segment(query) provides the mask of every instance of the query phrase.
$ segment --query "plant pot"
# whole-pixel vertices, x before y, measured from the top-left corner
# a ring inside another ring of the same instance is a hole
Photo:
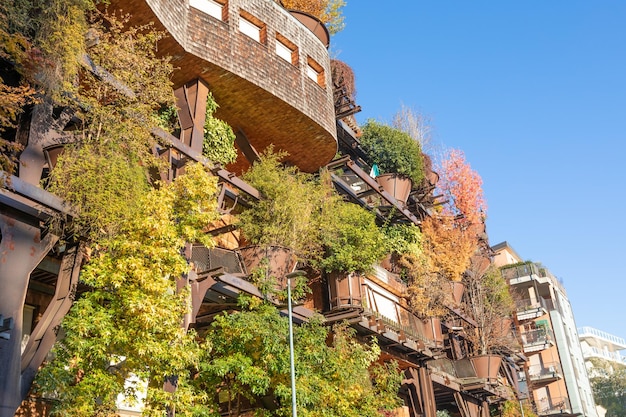
[[[435,347],[443,347],[444,343],[441,322],[440,318],[436,317],[433,317],[423,320],[424,328],[424,334],[428,340],[434,343]]]
[[[57,146],[50,147],[45,149],[44,151],[49,167],[50,170],[54,169],[57,163],[58,159],[58,158],[64,151],[64,145],[55,145]]]
[[[376,178],[377,183],[389,194],[393,196],[397,200],[405,205],[412,187],[412,181],[408,178],[394,174],[384,174],[377,177]]]
[[[349,274],[332,272],[327,275],[327,278],[329,287],[330,309],[335,310],[356,307],[362,307],[362,299],[361,276],[354,273]]]
[[[465,286],[463,282],[457,281],[452,281],[451,283],[452,293],[452,297],[456,307],[457,306],[461,303],[461,300],[465,290]]]
[[[274,246],[264,247],[255,245],[244,247],[239,249],[242,259],[248,274],[254,269],[261,266],[263,259],[267,258],[267,275],[275,277],[278,282],[278,290],[285,290],[287,281],[286,275],[292,272],[296,269],[297,263],[291,249],[280,246]]]
[[[502,360],[502,357],[498,355],[478,355],[480,356],[469,357],[472,363],[476,372],[476,376],[479,378],[485,378],[491,380],[496,380]]]

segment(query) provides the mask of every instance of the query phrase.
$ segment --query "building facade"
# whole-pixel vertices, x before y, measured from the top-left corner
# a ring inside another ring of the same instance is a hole
[[[422,189],[413,189],[403,202],[369,175],[371,168],[362,160],[357,135],[346,119],[357,108],[346,102],[340,79],[333,78],[328,46],[329,36],[322,23],[306,14],[285,10],[278,2],[269,0],[162,0],[112,1],[108,7],[130,13],[132,26],[152,23],[169,35],[159,43],[159,53],[170,56],[175,69],[172,78],[181,130],[177,137],[155,128],[154,133],[168,144],[157,150],[170,168],[161,179],[168,182],[183,172],[186,161],[205,162],[219,182],[219,202],[223,217],[211,232],[217,239],[216,249],[189,243],[184,254],[193,267],[187,278],[192,283],[193,315],[188,321],[198,328],[207,325],[216,313],[232,308],[241,293],[262,297],[260,291],[247,278],[259,259],[248,255],[233,226],[229,211],[262,197],[259,192],[238,177],[269,145],[288,154],[285,162],[305,172],[315,172],[325,166],[330,169],[333,185],[342,197],[375,213],[379,221],[416,224],[430,212],[437,174],[428,171]],[[347,320],[362,339],[376,337],[382,351],[381,360],[397,360],[405,376],[399,395],[405,404],[396,411],[396,416],[435,417],[441,409],[465,417],[485,416],[502,402],[519,398],[521,356],[501,357],[487,367],[490,374],[481,374],[462,332],[473,333],[477,323],[462,312],[462,294],[448,307],[447,317],[424,317],[416,313],[407,302],[407,286],[389,266],[375,265],[369,274],[355,274],[311,276],[313,295],[294,311],[295,321],[306,321],[313,310],[321,312],[328,323]],[[0,322],[3,337],[0,341],[0,417],[10,417],[26,397],[37,372],[56,339],[56,328],[69,309],[78,286],[83,254],[77,243],[71,246],[45,224],[52,217],[69,222],[75,213],[57,197],[40,188],[43,173],[54,168],[53,157],[63,150],[57,135],[65,128],[59,110],[38,102],[32,111],[37,116],[23,121],[23,128],[30,133],[23,155],[30,158],[0,194],[0,251],[7,256],[0,265]],[[209,92],[220,106],[215,116],[229,123],[236,135],[237,160],[224,168],[212,165],[202,157],[203,131]],[[550,394],[545,410],[569,410],[563,390]],[[535,375],[542,375],[557,360],[537,358]],[[119,403],[128,416],[139,413],[141,407],[130,407]],[[268,255],[272,263],[280,256],[279,250]],[[285,279],[285,270],[275,275]]]
[[[524,261],[506,241],[492,247],[495,253],[495,264],[501,268],[502,274],[507,281],[516,300],[517,310],[517,324],[524,351],[529,360],[525,377],[539,416],[547,416],[558,414],[579,415],[593,417],[597,416],[595,405],[575,322],[572,308],[562,283],[541,264]]]

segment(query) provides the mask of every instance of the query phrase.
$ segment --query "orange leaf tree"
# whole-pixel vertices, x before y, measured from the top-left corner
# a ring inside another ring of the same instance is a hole
[[[486,204],[483,195],[481,178],[466,161],[462,152],[458,150],[451,150],[435,170],[439,173],[438,193],[444,196],[445,202],[438,215],[425,218],[421,225],[423,239],[421,253],[401,257],[400,262],[408,279],[409,301],[412,307],[419,313],[426,316],[436,316],[446,312],[446,306],[452,303],[450,281],[460,282],[469,267],[473,255],[477,253],[481,236],[484,229],[484,217],[486,210]],[[397,115],[394,123],[404,131],[412,131],[414,139],[420,139],[421,134],[418,130],[422,124],[422,119],[418,119],[412,112],[406,111]]]
[[[285,8],[297,10],[307,13],[321,20],[327,27],[330,33],[333,34],[342,30],[344,26],[344,18],[341,9],[345,4],[345,0],[282,0],[282,3]]]
[[[484,197],[482,186],[482,180],[478,173],[474,171],[466,160],[464,154],[461,150],[453,149],[448,152],[447,157],[442,161],[439,170],[440,178],[438,187],[449,202],[444,205],[443,214],[462,217],[461,222],[466,226],[479,224],[483,222],[486,211],[486,203]]]

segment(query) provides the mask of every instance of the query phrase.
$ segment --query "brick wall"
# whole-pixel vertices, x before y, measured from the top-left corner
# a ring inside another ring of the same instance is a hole
[[[272,0],[227,0],[227,17],[223,22],[188,5],[190,0],[146,0],[149,6],[178,45],[183,47],[187,54],[176,51],[177,45],[164,46],[164,50],[174,56],[173,64],[180,67],[174,79],[175,84],[179,84],[199,75],[207,81],[220,107],[222,117],[236,128],[245,126],[245,132],[260,150],[269,144],[255,136],[274,137],[277,144],[297,159],[297,153],[308,153],[313,162],[317,149],[320,156],[314,163],[308,165],[304,157],[297,163],[306,170],[317,170],[316,165],[322,165],[333,157],[336,147],[336,130],[329,55],[327,49],[318,38],[287,11]],[[257,42],[239,31],[239,20],[242,13],[264,28],[262,42]],[[295,65],[276,54],[277,34],[297,48],[297,60]],[[317,83],[306,75],[308,60],[313,60],[323,70],[322,83]],[[291,149],[286,139],[281,139],[285,129],[291,130],[291,136],[298,139]],[[255,132],[246,123],[250,118],[254,119]],[[302,114],[294,114],[294,110]]]

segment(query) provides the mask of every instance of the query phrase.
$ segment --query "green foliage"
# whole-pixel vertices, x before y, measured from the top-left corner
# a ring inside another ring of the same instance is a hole
[[[515,400],[508,400],[500,405],[500,411],[497,415],[503,417],[537,417],[537,414],[533,410],[529,403],[524,403],[521,407],[519,401]]]
[[[292,249],[299,258],[309,259],[317,255],[321,248],[319,233],[322,206],[325,196],[325,190],[311,175],[300,172],[293,166],[283,167],[280,161],[286,154],[274,154],[270,147],[242,178],[262,193],[265,197],[240,214],[240,227],[244,236],[250,243],[265,246],[282,246]]]
[[[605,372],[591,378],[590,382],[592,386],[594,398],[597,404],[607,409],[606,417],[626,417],[626,368],[620,367],[610,372]]]
[[[322,227],[322,241],[327,251],[319,263],[321,268],[328,272],[363,272],[370,271],[374,264],[382,259],[387,252],[384,236],[375,223],[376,218],[374,213],[368,211],[357,205],[338,200],[331,207],[327,212]]]
[[[261,408],[258,415],[275,416],[286,416],[290,414],[291,399],[289,361],[288,322],[272,305],[262,304],[253,309],[218,316],[206,337],[213,342],[213,349],[207,354],[195,383],[199,389],[218,393],[223,409],[233,416],[238,415],[241,407],[248,403]],[[354,338],[354,332],[343,325],[334,328],[332,346],[326,345],[330,330],[317,319],[294,328],[294,341],[298,414],[304,416],[378,416],[379,409],[393,409],[399,402],[397,394],[402,376],[394,363],[383,366],[374,364],[381,352],[376,344],[362,344]]]
[[[367,154],[369,158],[369,163],[378,165],[381,173],[394,173],[408,177],[416,184],[420,183],[424,177],[423,166],[423,159],[419,142],[413,140],[409,134],[402,131],[383,124],[378,123],[373,120],[368,120],[362,129],[362,135],[359,140],[363,149]]]
[[[207,99],[207,107],[204,128],[203,155],[213,162],[218,162],[225,165],[234,162],[237,157],[237,151],[234,145],[235,137],[231,127],[225,122],[214,117],[213,114],[216,110],[218,106],[210,92]]]
[[[123,392],[132,399],[139,384],[124,385],[131,375],[149,383],[147,413],[160,416],[166,407],[175,408],[180,415],[201,415],[209,411],[210,400],[205,393],[194,392],[188,382],[190,369],[195,369],[202,349],[192,332],[187,333],[182,326],[183,317],[190,309],[188,291],[177,291],[175,280],[188,271],[188,265],[181,253],[186,242],[200,242],[210,247],[213,240],[202,231],[217,218],[216,181],[200,164],[189,164],[175,182],[152,188],[149,179],[149,170],[161,167],[152,152],[157,143],[149,129],[156,124],[158,110],[174,104],[169,77],[171,67],[167,60],[155,58],[154,47],[160,35],[147,27],[123,29],[125,21],[111,16],[103,16],[107,23],[94,22],[90,33],[99,40],[88,50],[94,63],[125,84],[101,80],[88,71],[83,71],[74,98],[82,105],[75,109],[79,123],[73,131],[76,142],[65,149],[50,177],[50,189],[79,209],[76,233],[87,240],[87,263],[81,272],[81,279],[90,289],[78,299],[62,324],[65,337],[55,348],[55,360],[43,369],[38,378],[40,390],[54,393],[57,399],[55,413],[69,416],[113,414],[117,395]],[[164,392],[162,388],[165,377],[178,375],[180,388],[173,394]]]
[[[180,252],[185,243],[197,239],[208,222],[217,218],[215,198],[216,184],[202,166],[198,164],[188,166],[185,174],[171,184],[147,191],[137,197],[136,215],[119,220],[117,232],[100,238],[81,274],[81,281],[92,288],[77,300],[62,324],[65,337],[54,349],[55,360],[41,371],[37,380],[42,391],[55,393],[58,400],[56,412],[65,415],[104,415],[114,410],[117,394],[123,392],[133,398],[132,390],[123,386],[131,375],[152,382],[149,391],[162,389],[164,378],[169,375],[179,375],[183,385],[188,374],[187,369],[195,365],[200,352],[193,332],[187,333],[181,325],[183,316],[190,309],[187,291],[177,292],[175,280],[188,271],[188,264]],[[160,398],[158,392],[149,398]]]
[[[88,26],[89,14],[94,11],[94,2],[90,0],[51,0],[46,2],[39,0],[26,0],[15,3],[20,3],[19,7],[14,7],[12,11],[17,20],[13,26],[20,30],[26,35],[38,52],[29,62],[30,77],[38,87],[57,99],[61,99],[63,93],[76,91],[76,78],[78,74],[82,57],[85,51],[85,36]]]
[[[0,76],[0,135],[8,129],[15,127],[15,123],[24,106],[33,100],[34,91],[31,87],[26,85],[9,84]],[[8,3],[0,8],[0,59],[11,63],[15,70],[19,70],[22,64],[27,58],[27,54],[30,49],[30,44],[24,36],[18,33],[10,33],[10,22],[7,9]],[[16,153],[23,147],[18,143],[0,137],[0,170],[13,174],[15,170],[16,160]]]
[[[412,223],[408,224],[398,224],[386,225],[382,230],[385,236],[385,241],[388,252],[400,255],[407,254],[412,254],[417,256],[422,253],[422,234],[418,226]]]
[[[67,147],[51,174],[49,183],[50,190],[75,205],[81,216],[75,224],[77,233],[87,238],[97,240],[100,235],[109,236],[119,229],[118,223],[134,216],[139,197],[148,187],[148,168],[158,168],[159,162],[153,154],[153,149],[157,143],[150,130],[156,123],[156,112],[164,105],[173,105],[174,99],[170,86],[169,77],[171,67],[166,60],[158,59],[154,57],[154,45],[160,35],[146,27],[124,31],[123,22],[110,15],[106,27],[99,22],[94,23],[92,31],[98,33],[99,43],[90,49],[92,59],[119,79],[123,79],[127,87],[136,93],[129,95],[100,80],[87,70],[82,73],[83,81],[75,96],[84,106],[75,110],[82,122],[75,131],[75,144]]]
[[[80,146],[67,146],[64,152],[59,158],[51,176],[50,191],[70,202],[80,215],[73,223],[74,234],[96,241],[101,236],[114,236],[125,223],[137,216],[140,209],[140,197],[149,189],[145,170],[132,155],[127,155],[114,148],[90,141]]]

